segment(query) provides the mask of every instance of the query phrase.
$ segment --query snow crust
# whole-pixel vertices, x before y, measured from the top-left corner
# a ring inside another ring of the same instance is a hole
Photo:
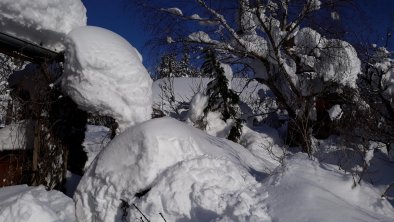
[[[119,212],[120,198],[130,202],[140,201],[135,195],[140,192],[151,189],[147,198],[147,202],[138,202],[144,211],[154,218],[161,212],[165,214],[168,221],[175,221],[179,219],[198,221],[206,216],[205,211],[220,215],[224,212],[233,192],[251,188],[256,185],[256,180],[250,172],[254,172],[260,178],[264,175],[266,167],[263,160],[257,157],[241,146],[225,139],[213,137],[195,128],[170,118],[162,118],[148,121],[127,130],[115,138],[98,156],[86,172],[77,189],[74,199],[76,203],[78,221],[114,221],[120,221]],[[136,212],[131,212],[130,221],[135,218]],[[162,198],[160,202],[155,199],[151,202],[149,198]],[[244,212],[243,216],[251,216],[249,212]],[[192,213],[194,209],[202,212]],[[148,207],[151,203],[155,207]],[[157,195],[160,191],[161,195]]]
[[[0,3],[0,28],[1,32],[20,38],[56,51],[60,51],[64,49],[63,41],[66,34],[76,27],[85,26],[87,21],[86,13],[86,9],[80,0],[41,0],[37,1],[25,0],[2,0]]]
[[[88,26],[74,29],[68,36],[67,50],[65,56],[65,68],[62,83],[62,89],[84,110],[112,117],[118,122],[120,131],[135,124],[149,119],[152,111],[152,101],[151,94],[152,81],[146,69],[142,64],[141,56],[136,49],[120,36],[108,30],[102,28]]]
[[[75,208],[72,199],[66,196],[62,193],[54,190],[47,192],[43,186],[33,187],[29,187],[26,185],[19,185],[17,186],[13,186],[2,188],[0,188],[0,221],[19,222],[75,222]]]

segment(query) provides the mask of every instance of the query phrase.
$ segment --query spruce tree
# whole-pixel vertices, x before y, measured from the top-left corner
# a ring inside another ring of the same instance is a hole
[[[237,109],[236,107],[239,101],[239,97],[234,91],[229,88],[229,81],[226,76],[223,68],[217,58],[214,52],[209,48],[205,53],[205,60],[201,68],[202,74],[214,79],[208,83],[206,92],[206,96],[208,96],[208,103],[204,111],[205,118],[209,112],[214,112],[216,111],[221,113],[221,117],[224,122],[230,119],[234,120],[234,125],[233,125],[227,138],[237,143],[241,135],[241,121],[238,116]]]

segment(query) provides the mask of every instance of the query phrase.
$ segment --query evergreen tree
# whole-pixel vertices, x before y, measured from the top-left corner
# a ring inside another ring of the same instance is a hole
[[[193,66],[190,62],[190,56],[188,52],[187,51],[183,53],[183,56],[181,60],[179,61],[178,66],[179,72],[182,76],[189,77],[197,77],[201,76],[201,74],[198,69]]]
[[[234,124],[227,138],[237,143],[241,134],[241,121],[238,116],[237,109],[237,105],[239,101],[239,97],[234,91],[229,88],[229,79],[226,77],[225,72],[221,64],[216,57],[215,53],[209,49],[205,53],[205,60],[201,68],[203,74],[214,79],[208,83],[206,92],[206,96],[208,96],[208,103],[204,111],[204,117],[210,112],[220,112],[223,121],[230,119],[234,120]]]
[[[156,75],[158,79],[168,77],[174,77],[175,75],[176,63],[177,63],[175,54],[166,54],[168,55],[164,55],[161,59],[161,61],[157,69],[157,71]]]
[[[158,79],[162,78],[175,77],[196,77],[200,76],[200,72],[190,63],[190,58],[189,54],[185,51],[181,60],[178,60],[176,54],[173,53],[165,55],[161,58],[161,61],[157,69],[157,71],[156,75]]]

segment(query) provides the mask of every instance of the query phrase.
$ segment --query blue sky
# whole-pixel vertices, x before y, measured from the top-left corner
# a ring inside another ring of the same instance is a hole
[[[87,9],[88,25],[99,26],[110,30],[122,36],[130,42],[135,47],[140,51],[144,58],[144,63],[149,69],[153,65],[156,58],[151,58],[152,54],[150,54],[148,48],[144,47],[146,42],[149,38],[149,33],[143,29],[142,18],[135,17],[127,1],[133,1],[131,0],[82,0]],[[361,6],[361,11],[365,12],[365,17],[356,20],[351,18],[348,22],[356,24],[354,26],[356,31],[362,34],[370,36],[379,45],[384,45],[385,41],[382,34],[385,34],[387,28],[390,28],[391,32],[394,32],[394,0],[357,0]],[[389,49],[394,49],[394,37],[392,37]]]
[[[127,7],[127,1],[123,0],[82,0],[87,10],[88,24],[89,25],[102,27],[110,30],[120,35],[126,39],[136,48],[142,53],[143,57],[147,59],[147,50],[143,48],[148,38],[148,33],[145,32],[141,23],[136,17],[132,15],[132,11]]]

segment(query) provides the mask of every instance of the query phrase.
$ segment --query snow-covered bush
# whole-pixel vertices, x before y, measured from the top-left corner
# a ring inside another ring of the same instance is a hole
[[[242,206],[237,204],[236,199],[240,198],[244,199],[253,198],[249,193],[242,194],[257,185],[256,178],[260,179],[279,164],[272,161],[265,161],[241,146],[230,141],[210,136],[195,128],[170,118],[162,118],[148,121],[131,128],[114,138],[105,149],[101,152],[88,169],[77,189],[74,199],[76,203],[78,221],[121,221],[121,215],[119,207],[122,199],[130,203],[135,203],[140,207],[151,217],[158,218],[160,212],[164,214],[167,220],[172,221],[183,218],[187,220],[201,220],[205,217],[209,220],[224,214],[227,205],[230,209],[239,208],[240,212],[235,218],[241,218],[249,216],[255,216],[259,219],[259,214],[242,210]],[[129,219],[133,221],[138,211],[130,213]],[[248,206],[252,207],[254,202],[249,202]],[[144,197],[136,197],[146,192]],[[233,200],[232,195],[239,196]],[[155,198],[163,197],[161,201]],[[263,210],[259,208],[256,212]]]
[[[67,50],[65,56],[65,68],[62,80],[62,89],[68,95],[83,109],[89,112],[97,113],[104,116],[110,116],[114,118],[119,125],[119,130],[122,131],[128,127],[151,118],[152,104],[151,94],[152,81],[147,71],[143,65],[141,56],[136,49],[120,36],[108,30],[97,27],[81,27],[73,30],[68,36]]]
[[[363,73],[360,77],[359,86],[362,97],[365,101],[364,107],[364,111],[366,117],[364,121],[365,125],[363,129],[370,139],[371,140],[383,142],[389,147],[394,139],[394,86],[394,63],[393,54],[383,47],[378,48],[374,48],[372,53],[365,64]]]
[[[188,116],[188,121],[198,128],[209,131],[221,137],[226,137],[234,142],[238,142],[241,132],[241,124],[239,108],[238,106],[239,102],[239,95],[231,89],[231,82],[233,75],[232,70],[230,66],[219,62],[215,54],[212,50],[208,49],[205,53],[205,60],[201,68],[202,72],[206,75],[211,77],[212,79],[207,85],[205,91],[196,94],[191,103]]]

